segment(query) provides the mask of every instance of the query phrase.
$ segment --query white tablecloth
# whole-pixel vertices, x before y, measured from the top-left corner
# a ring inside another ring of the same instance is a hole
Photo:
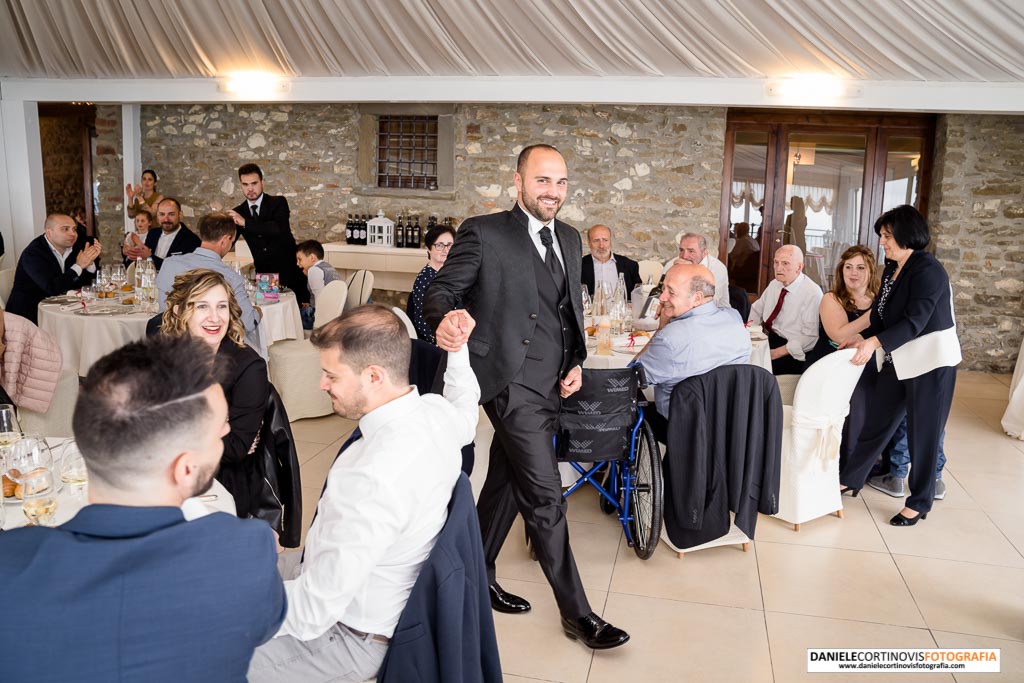
[[[279,295],[279,301],[276,303],[259,305],[263,315],[260,325],[261,338],[268,346],[277,341],[288,339],[303,339],[303,333],[302,322],[296,297],[293,292],[284,292]]]
[[[1001,422],[1004,430],[1009,435],[1024,440],[1024,342],[1022,342],[1011,383],[1009,395],[1009,402]]]
[[[220,482],[214,480],[210,490],[202,496],[188,499],[183,503],[182,508],[186,519],[191,520],[213,512],[226,512],[235,516],[236,510],[233,498]],[[64,484],[58,495],[58,505],[52,526],[57,526],[66,522],[73,518],[81,508],[88,504],[88,493],[87,488],[80,496],[73,493],[70,486]],[[4,499],[3,505],[5,516],[2,528],[6,530],[23,526],[28,522],[21,510],[21,502],[10,499]],[[59,451],[58,445],[65,439],[48,439],[46,440],[51,446],[56,461]],[[59,474],[60,462],[55,462],[55,468]]]
[[[39,327],[55,337],[62,350],[64,367],[76,370],[80,376],[85,376],[93,363],[102,357],[127,343],[145,338],[146,324],[153,314],[147,313],[131,313],[111,315],[80,315],[73,311],[62,311],[60,304],[41,303],[38,308]]]
[[[628,353],[622,353],[614,350],[610,356],[597,355],[595,346],[588,346],[588,357],[584,364],[584,368],[601,369],[610,369],[625,368],[631,361],[640,348]],[[752,352],[750,360],[750,364],[759,366],[771,372],[772,370],[768,340],[754,340],[752,344]]]

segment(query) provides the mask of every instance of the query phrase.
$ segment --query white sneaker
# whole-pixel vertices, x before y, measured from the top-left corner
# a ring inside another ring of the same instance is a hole
[[[936,500],[941,500],[945,498],[946,494],[946,486],[942,479],[936,479],[936,483],[935,487],[934,498]]]

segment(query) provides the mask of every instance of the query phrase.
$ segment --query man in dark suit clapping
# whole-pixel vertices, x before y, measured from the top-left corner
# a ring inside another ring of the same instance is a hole
[[[295,262],[296,242],[290,227],[290,209],[286,197],[268,195],[263,192],[263,173],[260,167],[252,162],[241,166],[238,171],[239,178],[246,200],[229,212],[238,227],[238,236],[244,238],[251,251],[257,273],[278,273],[281,284],[294,291],[299,304],[309,303],[310,299],[306,278]]]
[[[460,227],[447,262],[425,293],[424,317],[436,332],[437,345],[450,352],[468,340],[471,364],[481,386],[481,403],[495,430],[487,477],[478,504],[493,609],[504,613],[527,612],[532,606],[524,599],[506,592],[495,581],[495,561],[517,512],[521,514],[545,576],[554,591],[566,635],[596,649],[613,648],[627,642],[629,635],[604,621],[591,610],[573,558],[552,440],[561,399],[577,391],[582,383],[581,366],[586,357],[580,283],[581,239],[575,228],[554,219],[567,194],[567,167],[561,154],[549,145],[532,145],[520,152],[514,180],[519,197],[510,211],[467,219]],[[460,305],[478,322],[471,334],[450,312]]]
[[[32,240],[22,253],[17,264],[14,281],[6,310],[36,323],[38,304],[45,298],[62,294],[71,289],[76,289],[89,284],[93,281],[95,270],[94,260],[98,258],[102,250],[98,240],[80,250],[75,245],[78,236],[74,220],[69,216],[62,214],[51,214],[45,221],[43,234]]]
[[[598,224],[591,227],[586,233],[591,253],[582,259],[581,272],[581,283],[587,286],[589,293],[593,296],[595,292],[595,283],[605,281],[611,283],[613,291],[617,282],[619,273],[623,275],[627,299],[641,279],[638,262],[626,257],[612,252],[612,241],[611,230],[607,226]]]

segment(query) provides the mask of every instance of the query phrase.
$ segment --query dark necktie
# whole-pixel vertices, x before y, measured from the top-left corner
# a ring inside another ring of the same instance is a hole
[[[774,321],[779,314],[782,308],[784,300],[788,292],[788,289],[783,288],[780,293],[778,301],[772,312],[764,322],[763,326],[765,331],[770,334],[773,333],[772,325]]]
[[[332,466],[347,448],[358,440],[362,438],[361,429],[357,426],[348,439],[344,442],[335,458],[332,462]],[[318,499],[318,504],[311,522],[310,527],[311,529],[319,510],[319,500],[322,499],[327,488],[327,481],[326,478],[319,498]],[[304,559],[305,547],[300,558],[300,564]]]
[[[251,214],[253,218],[257,218],[259,215],[259,209],[258,205],[254,204],[252,204],[250,208],[251,208]]]
[[[540,231],[540,236],[542,243],[546,249],[546,253],[544,261],[550,273],[559,292],[564,292],[565,282],[565,276],[553,248],[553,237],[550,228],[543,226]]]

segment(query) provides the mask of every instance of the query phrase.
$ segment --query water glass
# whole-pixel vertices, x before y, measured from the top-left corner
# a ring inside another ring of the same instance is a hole
[[[23,497],[22,510],[30,525],[43,526],[52,526],[57,508],[57,494],[52,471],[47,468],[40,467],[29,471],[23,476]]]
[[[586,285],[582,285],[582,299],[583,313],[584,317],[592,316],[593,311],[593,303]]]
[[[52,454],[44,439],[40,437],[26,435],[11,445],[7,453],[7,477],[18,483],[23,483],[24,478],[27,474],[41,468],[48,470],[52,475],[53,461]]]
[[[81,499],[84,495],[84,491],[88,481],[88,475],[84,460],[74,440],[70,439],[59,446],[60,478],[61,482],[70,486],[74,498]]]

